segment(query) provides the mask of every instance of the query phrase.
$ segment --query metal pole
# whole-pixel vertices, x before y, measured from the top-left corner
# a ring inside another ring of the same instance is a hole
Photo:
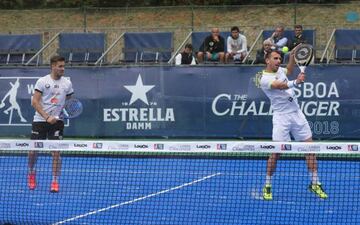
[[[86,6],[83,0],[82,0],[82,4],[83,16],[83,20],[84,32],[87,32],[87,15]]]
[[[194,10],[193,5],[191,1],[192,0],[188,0],[188,2],[191,8],[191,14],[192,12],[191,21],[191,30],[194,31]]]
[[[245,63],[247,59],[250,55],[254,48],[256,44],[262,35],[263,34],[263,30],[261,30],[257,37],[256,38],[256,39],[250,48],[249,52],[248,53],[244,58],[242,62],[243,63]]]
[[[102,55],[95,63],[95,65],[96,65],[101,62],[101,61],[107,54],[120,40],[123,36],[124,36],[125,32],[121,34],[111,45]]]
[[[187,36],[185,39],[178,48],[168,62],[168,64],[171,64],[172,63],[174,59],[185,44],[187,41],[191,36],[193,32],[191,31]]]
[[[129,4],[129,0],[126,2],[126,6],[125,11],[126,9],[125,15],[125,19],[126,17],[125,22],[125,31],[128,26],[128,23],[129,19],[128,19],[129,17],[128,12]]]
[[[329,39],[326,46],[324,51],[320,60],[320,62],[323,62],[325,55],[328,50],[329,47],[331,43],[331,41],[333,38],[336,31],[336,29],[333,29],[333,30]],[[329,59],[326,60],[328,61],[326,62],[329,62]],[[328,57],[326,57],[329,58],[331,56],[331,55]]]
[[[28,60],[28,61],[25,65],[27,66],[28,65],[40,54],[55,40],[60,34],[63,30],[62,30],[56,34],[53,38],[52,37],[50,41],[49,39],[49,42],[44,45],[32,58]]]
[[[294,25],[298,24],[297,23],[297,0],[295,0],[294,5]]]

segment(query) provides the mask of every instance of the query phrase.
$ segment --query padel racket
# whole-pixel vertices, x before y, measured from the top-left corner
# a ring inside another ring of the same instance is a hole
[[[311,61],[313,57],[313,49],[311,45],[307,44],[300,44],[300,45],[296,47],[294,54],[295,63],[297,64],[301,72],[304,73],[306,68],[306,66],[308,66]]]
[[[77,99],[73,98],[69,98],[71,99],[66,100],[64,107],[62,111],[63,117],[65,119],[70,119],[78,117],[82,112],[83,110],[83,106],[81,102]]]

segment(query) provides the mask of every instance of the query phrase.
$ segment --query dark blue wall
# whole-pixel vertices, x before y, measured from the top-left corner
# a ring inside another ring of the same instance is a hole
[[[172,67],[86,68],[66,68],[66,74],[73,83],[75,94],[84,104],[84,112],[80,117],[69,121],[65,132],[66,136],[141,137],[172,136],[170,137],[217,137],[270,138],[272,126],[269,102],[260,89],[256,88],[252,80],[255,74],[263,69],[259,67],[238,66],[228,67],[219,66],[207,67]],[[360,132],[360,94],[358,90],[360,66],[310,66],[307,70],[308,77],[307,82],[298,89],[300,103],[312,127],[315,138],[328,139],[338,139],[343,138],[358,139]],[[30,99],[35,82],[41,76],[45,75],[49,72],[49,68],[0,68],[0,98],[3,99],[10,90],[12,83],[19,79],[20,87],[11,94],[16,96],[16,101],[5,98],[4,105],[0,110],[0,131],[3,136],[29,135],[34,111],[30,104]],[[16,106],[16,102],[20,106],[20,111],[27,122],[21,122]],[[4,111],[13,106],[13,110]]]

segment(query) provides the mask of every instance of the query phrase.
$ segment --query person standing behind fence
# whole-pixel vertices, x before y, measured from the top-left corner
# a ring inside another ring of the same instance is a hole
[[[50,58],[51,69],[51,73],[43,77],[38,79],[35,85],[35,90],[32,99],[32,105],[36,111],[34,117],[32,125],[31,138],[33,140],[43,140],[47,139],[52,140],[59,140],[63,139],[63,135],[64,123],[61,119],[62,110],[65,104],[65,100],[71,97],[73,90],[71,81],[63,77],[65,68],[65,59],[60,56],[54,56]],[[61,164],[60,152],[52,152],[52,174],[53,176],[50,191],[53,192],[59,192],[59,187],[58,178],[60,174]],[[37,151],[30,151],[28,157],[28,166],[29,170],[28,177],[28,183],[29,189],[34,190],[36,187],[36,177],[35,166],[37,159]]]
[[[225,61],[227,64],[231,58],[235,61],[242,61],[247,54],[247,40],[245,36],[241,34],[239,28],[235,26],[231,28],[231,34],[227,39],[227,52],[225,56]]]
[[[196,61],[194,56],[193,55],[193,48],[192,44],[189,43],[185,45],[184,50],[184,51],[178,54],[175,58],[175,65],[196,65]]]
[[[203,62],[204,60],[205,59],[210,61],[214,61],[218,60],[222,63],[224,63],[225,55],[225,43],[224,38],[220,35],[220,31],[219,28],[212,28],[211,33],[211,35],[207,36],[204,40],[199,49],[199,51],[197,54],[197,58],[199,63]]]

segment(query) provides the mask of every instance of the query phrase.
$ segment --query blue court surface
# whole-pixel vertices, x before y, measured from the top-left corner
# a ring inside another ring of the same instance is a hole
[[[236,160],[214,159],[142,158],[63,157],[63,165],[60,180],[60,193],[49,193],[51,177],[51,158],[47,156],[40,156],[37,165],[38,188],[32,191],[28,190],[26,182],[27,172],[27,158],[23,156],[0,156],[0,174],[0,224],[169,224],[313,224],[360,224],[360,163],[356,161],[319,161],[319,175],[322,183],[329,196],[327,200],[320,199],[306,189],[310,180],[304,160],[280,160],[273,182],[273,201],[263,201],[261,191],[265,178],[266,160],[256,160],[240,159]]]

